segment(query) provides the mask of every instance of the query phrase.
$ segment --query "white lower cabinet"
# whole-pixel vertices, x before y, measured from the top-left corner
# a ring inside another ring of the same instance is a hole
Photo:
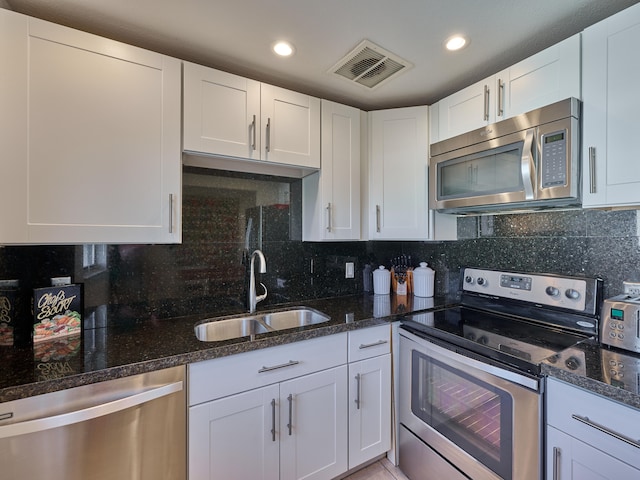
[[[550,480],[637,480],[640,476],[640,411],[575,386],[550,378],[547,383],[546,404],[547,414],[546,437],[546,478]]]
[[[332,479],[348,470],[347,366],[347,333],[338,334],[201,362],[189,365],[189,443],[188,466],[190,480],[237,479]]]
[[[389,451],[391,447],[391,391],[392,387],[391,372],[391,333],[390,324],[383,325],[349,332],[349,469],[352,469]]]

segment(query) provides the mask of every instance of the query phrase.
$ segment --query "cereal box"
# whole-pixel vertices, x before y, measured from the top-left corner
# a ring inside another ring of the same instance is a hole
[[[34,289],[33,304],[34,323],[33,328],[33,344],[40,342],[80,333],[82,328],[82,314],[83,310],[82,295],[82,284],[71,284],[60,286]]]

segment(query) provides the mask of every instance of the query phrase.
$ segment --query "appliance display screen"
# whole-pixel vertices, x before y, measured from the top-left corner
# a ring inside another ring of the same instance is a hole
[[[617,320],[623,320],[624,318],[624,311],[621,309],[612,308],[610,314],[612,319]]]
[[[553,142],[560,141],[564,140],[564,132],[563,132],[552,135],[546,136],[545,139],[545,144],[551,143]]]

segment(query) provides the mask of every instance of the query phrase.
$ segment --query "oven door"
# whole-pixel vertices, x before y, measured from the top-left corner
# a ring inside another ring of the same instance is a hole
[[[542,402],[538,386],[539,380],[472,359],[423,339],[401,328],[400,349],[400,422],[419,439],[471,479],[540,480],[542,471]],[[431,465],[424,464],[424,477],[416,474],[415,459],[403,458],[403,448],[401,443],[399,455],[400,467],[407,461],[411,464],[412,480],[427,479]]]

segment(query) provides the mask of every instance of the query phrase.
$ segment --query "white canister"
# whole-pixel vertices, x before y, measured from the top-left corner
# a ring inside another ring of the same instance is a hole
[[[426,262],[421,262],[419,267],[415,268],[413,272],[414,295],[418,297],[434,297],[434,279],[435,271],[428,267]]]
[[[390,271],[383,266],[381,266],[373,272],[374,294],[379,295],[388,295],[390,292]]]

